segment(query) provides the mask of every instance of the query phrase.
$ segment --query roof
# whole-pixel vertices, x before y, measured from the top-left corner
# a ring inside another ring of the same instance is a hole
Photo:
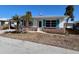
[[[65,18],[65,16],[34,16],[31,18]]]
[[[0,21],[9,21],[9,18],[0,18]]]
[[[33,18],[38,18],[41,17],[39,18],[46,17],[66,17],[64,16],[33,16]]]

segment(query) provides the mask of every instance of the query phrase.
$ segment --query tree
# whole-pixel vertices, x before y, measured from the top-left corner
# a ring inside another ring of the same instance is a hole
[[[74,18],[73,14],[74,10],[74,6],[72,5],[68,5],[66,8],[66,10],[64,14],[67,18],[66,21],[67,24],[69,20],[70,18],[72,22],[73,20],[74,22]],[[66,32],[67,25],[66,23],[65,26],[65,30]]]
[[[25,15],[26,27],[29,27],[29,22],[30,22],[32,18],[32,14],[29,10],[28,13],[27,11]]]
[[[17,23],[16,29],[18,32],[19,28],[19,17],[20,16],[16,15],[11,18]]]
[[[24,15],[20,17],[23,21],[23,25],[25,28],[26,24],[26,20],[25,22],[26,18],[25,20],[25,15]]]

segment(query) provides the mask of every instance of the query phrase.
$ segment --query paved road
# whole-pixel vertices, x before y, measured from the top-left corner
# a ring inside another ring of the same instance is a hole
[[[67,49],[57,47],[46,45],[36,43],[25,41],[13,39],[9,38],[3,37],[0,36],[0,53],[11,54],[17,54],[15,53],[20,54],[18,53],[25,54],[33,54],[42,53],[40,54],[44,53],[42,54],[48,53],[46,54],[50,53],[49,54],[53,53],[57,54],[55,53],[66,53],[64,54],[71,53],[79,53],[78,51],[75,51]]]

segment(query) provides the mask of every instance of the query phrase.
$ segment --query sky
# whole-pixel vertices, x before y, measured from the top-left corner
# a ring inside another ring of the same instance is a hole
[[[24,15],[27,11],[31,11],[32,12],[32,16],[39,16],[40,14],[44,16],[64,16],[65,9],[67,5],[0,5],[0,17],[5,18],[10,18],[15,15],[16,15],[16,14],[20,16]],[[75,5],[74,7],[74,11],[75,21],[79,21],[79,5]]]

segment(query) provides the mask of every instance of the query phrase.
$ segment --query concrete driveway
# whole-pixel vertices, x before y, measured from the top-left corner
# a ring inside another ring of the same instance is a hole
[[[6,54],[63,54],[61,53],[65,54],[69,54],[73,53],[71,54],[75,53],[79,53],[78,51],[75,51],[71,50],[58,47],[56,47],[48,45],[40,44],[32,42],[19,40],[8,38],[0,36],[0,53],[3,54],[3,53]]]

